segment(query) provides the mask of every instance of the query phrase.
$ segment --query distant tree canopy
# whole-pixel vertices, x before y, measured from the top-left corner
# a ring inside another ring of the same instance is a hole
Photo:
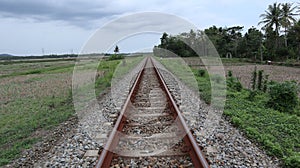
[[[167,50],[183,57],[197,56],[198,55],[195,51],[200,51],[200,55],[210,55],[209,51],[207,47],[207,36],[215,47],[221,57],[225,57],[229,55],[240,58],[249,58],[255,60],[272,60],[281,61],[289,59],[300,59],[300,20],[295,17],[300,14],[300,5],[295,6],[293,3],[275,3],[268,6],[268,7],[264,14],[259,16],[263,19],[259,23],[259,25],[263,25],[262,30],[252,27],[247,30],[246,33],[242,34],[244,27],[242,26],[225,27],[225,28],[213,26],[208,28],[203,31],[197,30],[193,30],[176,35],[170,35],[164,32],[160,40],[160,44],[154,47],[154,53],[160,54],[159,49]]]
[[[195,40],[195,33],[192,29],[190,33],[183,33],[179,35],[175,36],[170,36],[166,33],[163,33],[163,34],[160,40],[161,40],[161,44],[157,47],[168,50],[174,53],[183,57],[195,56],[196,55],[195,51],[188,46],[188,45],[184,42],[188,40],[190,41]]]

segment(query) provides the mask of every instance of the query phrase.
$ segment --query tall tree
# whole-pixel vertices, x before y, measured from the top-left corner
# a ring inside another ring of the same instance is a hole
[[[267,11],[266,9],[265,13],[260,15],[260,17],[263,19],[257,24],[264,24],[263,29],[264,27],[264,31],[265,30],[270,27],[275,29],[276,34],[279,35],[280,23],[280,19],[281,13],[280,4],[277,4],[276,1],[273,5],[269,5]]]
[[[285,46],[286,48],[288,44],[287,43],[287,34],[288,28],[290,28],[296,21],[296,19],[294,17],[298,14],[294,13],[294,12],[297,7],[293,7],[293,4],[291,3],[284,3],[282,4],[281,5],[281,10],[280,23],[284,29],[285,39]]]
[[[117,44],[114,50],[115,54],[119,53],[119,46],[118,48]]]
[[[278,41],[278,37],[275,32],[271,27],[267,28],[266,28],[264,36],[263,44],[265,47],[267,52],[266,53],[266,59],[270,60],[274,60],[276,56],[276,52],[277,46],[274,46],[275,42]]]
[[[249,28],[247,32],[245,34],[243,38],[246,43],[246,45],[240,48],[246,50],[246,55],[249,57],[253,57],[254,55],[256,60],[256,57],[259,53],[260,50],[261,61],[263,60],[262,55],[262,47],[263,34],[257,29],[253,27],[251,28]]]
[[[162,48],[166,48],[167,46],[166,47],[168,40],[168,35],[165,31],[160,39],[161,41],[160,47]]]
[[[234,53],[235,57],[238,57],[238,53],[237,51],[238,45],[242,37],[241,31],[242,31],[244,27],[242,26],[233,26],[235,27],[230,27],[226,29],[228,38],[229,38],[230,42],[228,46],[231,53]]]
[[[228,40],[229,39],[225,37],[227,36],[225,29],[224,29],[221,27],[217,28],[216,26],[212,26],[207,29],[204,30],[204,32],[208,37],[211,41],[217,50],[220,55],[220,56],[225,57],[227,52],[228,52],[227,49],[228,47],[225,45],[229,43]]]
[[[297,58],[298,62],[300,59],[300,20],[290,28],[288,34],[288,38],[291,49],[294,53]]]

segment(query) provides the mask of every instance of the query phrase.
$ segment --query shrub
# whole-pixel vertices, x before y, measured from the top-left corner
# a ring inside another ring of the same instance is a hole
[[[243,87],[239,80],[237,78],[233,77],[232,71],[228,71],[227,86],[230,87],[228,88],[239,92],[241,91]]]
[[[204,77],[206,73],[207,72],[203,69],[200,69],[199,68],[198,73],[200,77]]]
[[[239,92],[241,91],[243,87],[239,80],[236,80],[233,86],[233,89]]]
[[[255,65],[255,69],[252,74],[252,82],[251,80],[252,84],[252,90],[255,90],[256,88],[256,83],[257,73],[257,69]]]
[[[269,75],[267,75],[266,74],[265,79],[263,83],[263,92],[266,92],[268,88],[268,81]]]
[[[232,71],[230,69],[228,72],[228,77],[233,77]]]
[[[234,82],[234,80],[233,76],[232,71],[228,71],[228,79],[227,77],[228,81],[227,79],[228,85],[230,88]]]
[[[259,70],[258,73],[257,89],[260,90],[264,89],[262,88],[263,86],[263,70]]]
[[[289,82],[287,81],[283,83],[276,83],[270,86],[270,88],[269,92],[270,98],[268,102],[269,107],[282,112],[290,112],[290,113],[294,112],[295,107],[298,105],[298,100],[299,102],[297,95],[298,91],[298,87],[296,83],[294,82]]]
[[[247,96],[248,100],[252,101],[255,100],[255,97],[258,93],[259,92],[255,90],[251,90],[250,89],[249,94],[248,98]]]
[[[114,54],[110,56],[109,59],[110,60],[114,60],[123,59],[124,57],[125,56],[121,55]]]

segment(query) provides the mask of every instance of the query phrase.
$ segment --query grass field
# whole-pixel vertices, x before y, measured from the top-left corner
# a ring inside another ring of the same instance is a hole
[[[36,130],[45,129],[49,129],[58,124],[66,120],[74,114],[74,110],[72,106],[71,95],[71,85],[72,69],[74,65],[74,61],[64,61],[56,63],[46,62],[9,64],[0,66],[0,70],[1,74],[0,79],[0,138],[0,165],[6,164],[17,156],[23,149],[30,148],[35,142],[40,141],[42,137],[32,136]]]
[[[7,164],[12,160],[18,157],[22,150],[29,148],[34,144],[43,138],[34,133],[37,131],[49,130],[71,117],[76,116],[72,100],[72,80],[73,70],[75,63],[74,59],[64,60],[59,59],[48,61],[41,60],[39,61],[30,61],[26,60],[10,62],[2,61],[0,65],[0,152],[0,166]],[[97,73],[102,75],[98,75],[94,84],[97,96],[109,86],[115,70],[122,60],[114,60],[108,61],[102,60],[97,68]],[[123,66],[122,72],[126,73],[140,61],[142,57],[127,58],[128,66]],[[89,62],[82,67],[82,72],[90,68],[98,65],[98,62]]]

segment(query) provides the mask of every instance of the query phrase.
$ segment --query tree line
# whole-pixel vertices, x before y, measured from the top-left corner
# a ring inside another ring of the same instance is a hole
[[[212,42],[221,57],[228,57],[249,58],[256,61],[272,60],[273,61],[300,60],[300,19],[296,17],[300,15],[300,4],[288,3],[274,3],[269,5],[266,11],[260,15],[261,21],[257,24],[262,26],[261,30],[253,26],[247,30],[243,35],[244,26],[222,27],[211,26],[203,31],[197,30],[192,30],[189,32],[185,32],[178,35],[170,35],[164,32],[159,45],[154,47],[154,53],[161,54],[160,49],[168,50],[182,57],[187,57],[199,55],[199,50],[202,55],[210,55],[209,50],[209,44],[208,39]]]

